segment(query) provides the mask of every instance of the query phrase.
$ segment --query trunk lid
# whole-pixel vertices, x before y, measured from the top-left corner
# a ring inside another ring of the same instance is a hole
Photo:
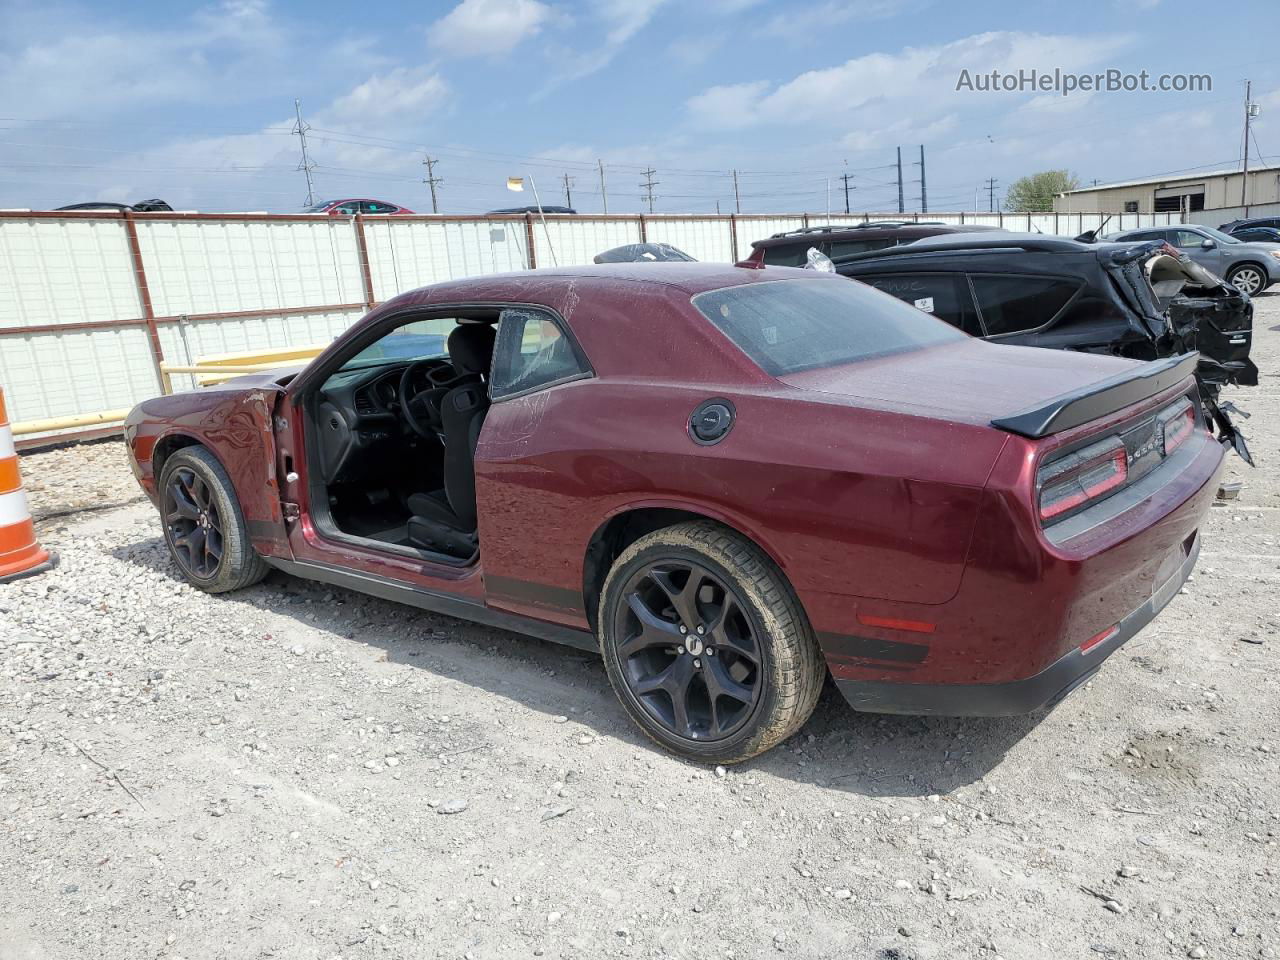
[[[1040,407],[1065,394],[1077,394],[1117,377],[1140,376],[1147,363],[1104,355],[995,344],[973,339],[833,367],[793,373],[781,377],[783,382],[800,389],[862,401],[876,407],[981,425]]]

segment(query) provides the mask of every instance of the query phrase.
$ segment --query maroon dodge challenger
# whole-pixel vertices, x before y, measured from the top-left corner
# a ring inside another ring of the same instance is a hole
[[[145,401],[130,413],[125,433],[138,479],[158,508],[172,559],[191,584],[213,593],[250,586],[272,568],[434,611],[602,652],[609,678],[629,716],[662,746],[699,761],[740,762],[795,733],[812,711],[828,671],[856,710],[918,714],[1009,716],[1059,701],[1156,615],[1191,573],[1223,455],[1196,402],[1195,353],[1152,362],[985,343],[870,287],[833,275],[791,268],[670,263],[605,265],[471,278],[406,292],[373,310],[304,369],[242,377],[211,388]]]

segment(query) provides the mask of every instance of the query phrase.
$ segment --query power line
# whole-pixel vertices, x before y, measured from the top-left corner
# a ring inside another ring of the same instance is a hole
[[[653,176],[657,171],[650,167],[644,170],[643,173],[647,180],[639,185],[646,190],[646,197],[641,198],[642,201],[647,200],[649,213],[653,213],[655,197],[652,189],[660,183],[653,180]]]
[[[432,204],[432,212],[438,214],[437,186],[443,184],[443,180],[434,176],[434,165],[440,161],[428,155],[423,159],[423,164],[427,169],[427,175],[422,181],[428,185],[430,192]]]
[[[300,101],[295,98],[296,123],[292,132],[299,137],[301,152],[301,160],[297,168],[304,172],[307,185],[307,191],[305,206],[310,207],[315,204],[314,187],[312,174],[315,164],[309,160],[306,135],[310,127],[303,121],[300,109]]]

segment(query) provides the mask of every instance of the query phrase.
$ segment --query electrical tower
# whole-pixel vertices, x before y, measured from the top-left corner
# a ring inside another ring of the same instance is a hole
[[[1251,80],[1246,80],[1244,145],[1241,206],[1245,207],[1245,214],[1246,218],[1249,212],[1247,208],[1247,192],[1249,169],[1249,149],[1252,119],[1259,114],[1259,105],[1253,102],[1251,98]]]
[[[903,177],[901,149],[900,145],[897,149],[897,178],[898,200],[898,213],[905,213]]]
[[[656,171],[652,168],[647,168],[642,172],[646,179],[640,186],[646,190],[646,196],[640,198],[648,203],[648,213],[653,213],[655,197],[652,189],[660,183],[652,179]]]
[[[914,163],[920,167],[920,177],[918,181],[920,186],[921,213],[927,213],[927,192],[925,162],[925,154],[923,145],[920,145],[920,160]]]
[[[575,179],[566,172],[561,177],[564,186],[565,198],[565,207],[572,209],[571,188]]]
[[[602,201],[603,212],[606,216],[608,214],[607,195],[606,181],[604,165],[602,160],[598,160],[599,177],[600,181]]]
[[[854,178],[847,171],[839,177],[843,182],[845,213],[850,214],[850,200],[849,191],[857,187],[850,187],[849,181]]]
[[[427,170],[427,175],[423,181],[429,186],[431,197],[433,214],[439,214],[438,206],[437,186],[443,184],[443,180],[434,176],[434,165],[439,162],[438,158],[431,158],[429,155],[424,158],[423,164]]]
[[[998,181],[994,178],[989,178],[987,181],[987,187],[989,195],[989,212],[995,212],[996,206],[994,192],[994,187]]]
[[[740,215],[741,211],[738,175],[737,169],[732,171],[733,184],[734,186],[735,208],[735,213]]]
[[[300,101],[295,98],[296,123],[291,133],[300,137],[301,155],[301,161],[296,169],[304,172],[307,185],[306,207],[312,207],[315,203],[314,187],[312,173],[316,165],[309,159],[306,134],[311,127],[302,120],[300,109]]]

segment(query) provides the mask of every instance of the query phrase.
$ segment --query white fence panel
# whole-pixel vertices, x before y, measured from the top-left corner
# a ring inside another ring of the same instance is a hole
[[[362,302],[364,295],[353,224],[348,219],[317,217],[309,220],[207,219],[137,220],[137,231],[153,307],[158,316],[246,311],[286,307]]]
[[[569,216],[547,217],[545,225],[541,219],[534,216],[533,231],[537,267],[546,267],[591,264],[596,254],[618,246],[640,242],[639,220],[635,218],[619,219],[585,219]]]
[[[469,276],[526,269],[528,265],[526,224],[523,218],[467,221],[429,221],[395,217],[364,220],[365,239],[375,300],[381,302],[400,293],[433,283]]]
[[[737,244],[736,259],[742,259],[751,254],[751,242],[764,239],[779,233],[792,231],[804,228],[805,223],[803,217],[737,217]]]
[[[139,318],[143,314],[123,220],[25,218],[0,220],[0,328],[94,321],[115,321]]]
[[[0,333],[0,375],[11,420],[17,422],[67,416],[130,407],[139,400],[160,393],[160,387],[149,349],[147,329],[142,325],[112,329],[82,330],[21,335]]]
[[[352,325],[364,314],[363,306],[354,309],[311,313],[239,318],[198,319],[161,325],[159,330],[162,349],[168,363],[190,365],[200,359],[221,354],[327,344]],[[174,374],[171,378],[177,390],[196,387],[195,377]]]
[[[733,262],[732,233],[728,219],[664,219],[645,219],[645,231],[648,241],[671,244],[698,260],[708,262]]]

